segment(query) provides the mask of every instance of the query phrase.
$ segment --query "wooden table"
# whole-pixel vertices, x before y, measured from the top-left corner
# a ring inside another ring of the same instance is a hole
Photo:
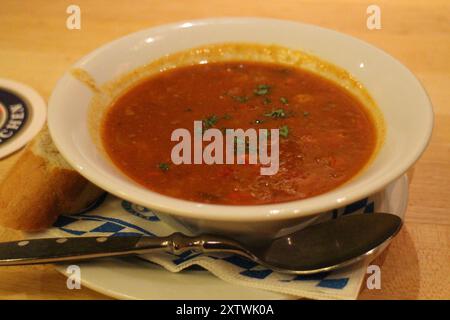
[[[40,1],[25,1],[3,0],[0,12],[0,77],[23,82],[35,88],[44,98],[48,98],[55,83],[67,68],[81,57],[97,47],[116,38],[141,29],[174,21],[219,16],[259,16],[293,20],[319,25],[352,35],[375,45],[396,57],[415,73],[426,88],[433,102],[436,116],[435,128],[431,144],[421,159],[416,165],[410,189],[410,199],[405,226],[388,251],[374,262],[381,265],[382,275],[382,290],[361,289],[360,299],[450,299],[450,94],[450,2],[446,0],[438,1],[375,1],[381,8],[382,30],[368,30],[366,26],[366,7],[373,2],[352,0],[342,1],[256,1],[171,0],[137,1],[131,4],[120,1]],[[108,298],[86,288],[80,290],[67,290],[66,279],[50,266],[2,268],[0,274],[0,299],[103,299]],[[66,9],[69,3],[75,3],[81,7],[81,30],[67,30],[66,25]],[[17,158],[17,154],[0,161],[0,178]],[[0,240],[20,239],[20,233],[0,229]]]

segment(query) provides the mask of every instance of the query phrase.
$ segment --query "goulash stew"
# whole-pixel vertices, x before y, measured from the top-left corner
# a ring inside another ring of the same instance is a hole
[[[234,61],[191,65],[164,71],[142,81],[117,99],[107,112],[102,123],[102,142],[107,153],[117,167],[129,177],[148,189],[172,197],[204,203],[235,205],[253,205],[277,203],[308,198],[330,191],[352,178],[366,165],[374,151],[376,144],[376,128],[371,116],[356,97],[337,84],[311,72],[298,68],[279,64],[260,62]],[[171,133],[178,128],[187,128],[194,137],[193,122],[201,120],[204,129],[215,128],[224,132],[228,129],[239,128],[245,129],[254,128],[279,129],[279,169],[275,175],[260,175],[261,164],[185,164],[175,165],[171,160],[172,148],[179,142],[171,141]]]

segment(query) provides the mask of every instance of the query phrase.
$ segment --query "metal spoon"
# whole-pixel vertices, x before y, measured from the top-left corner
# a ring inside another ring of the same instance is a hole
[[[34,239],[0,243],[0,266],[4,266],[88,260],[96,258],[146,254],[164,251],[179,254],[189,250],[207,253],[218,252],[225,252],[239,254],[275,271],[283,273],[298,274],[309,274],[328,271],[343,267],[365,259],[373,258],[380,250],[386,246],[399,230],[402,224],[401,219],[395,215],[384,213],[349,215],[310,226],[283,237],[262,242],[255,245],[246,245],[225,237],[205,234],[193,237],[188,237],[178,232],[166,237],[131,236],[115,237],[85,237]]]

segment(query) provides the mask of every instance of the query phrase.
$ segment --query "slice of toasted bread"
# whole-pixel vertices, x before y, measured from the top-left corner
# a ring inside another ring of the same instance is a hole
[[[68,164],[55,147],[46,127],[39,134],[26,148],[13,166],[6,175],[0,185],[0,224],[9,228],[26,231],[37,231],[51,226],[60,214],[68,214],[77,212],[85,208],[101,195],[104,191],[94,185],[84,178]]]

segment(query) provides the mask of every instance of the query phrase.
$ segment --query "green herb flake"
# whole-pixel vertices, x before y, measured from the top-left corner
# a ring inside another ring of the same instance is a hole
[[[270,98],[266,97],[264,97],[263,102],[264,105],[267,105],[271,103],[272,102]]]
[[[202,120],[204,128],[207,129],[211,128],[212,127],[217,123],[219,119],[216,115],[213,115],[209,117],[203,120]]]
[[[289,127],[286,125],[283,126],[279,128],[279,133],[283,138],[287,138],[289,133]]]
[[[263,114],[267,117],[278,118],[285,118],[287,116],[285,111],[282,109],[276,109],[271,112]]]
[[[167,163],[159,163],[157,167],[161,170],[165,172],[169,170],[169,164]]]
[[[249,98],[250,97],[244,96],[230,96],[236,101],[242,103],[244,103],[248,102]]]
[[[281,97],[280,100],[281,103],[286,105],[287,103],[288,105],[288,101],[285,97]]]
[[[221,118],[225,120],[230,120],[232,118],[231,115],[227,114],[226,114]]]
[[[259,84],[254,91],[254,94],[260,96],[265,95],[269,93],[271,88],[269,85],[263,84]]]
[[[310,113],[306,111],[304,113],[303,111],[303,116],[307,117],[308,115],[309,117]]]
[[[266,121],[259,119],[257,119],[252,123],[257,124],[261,124],[265,122]]]

